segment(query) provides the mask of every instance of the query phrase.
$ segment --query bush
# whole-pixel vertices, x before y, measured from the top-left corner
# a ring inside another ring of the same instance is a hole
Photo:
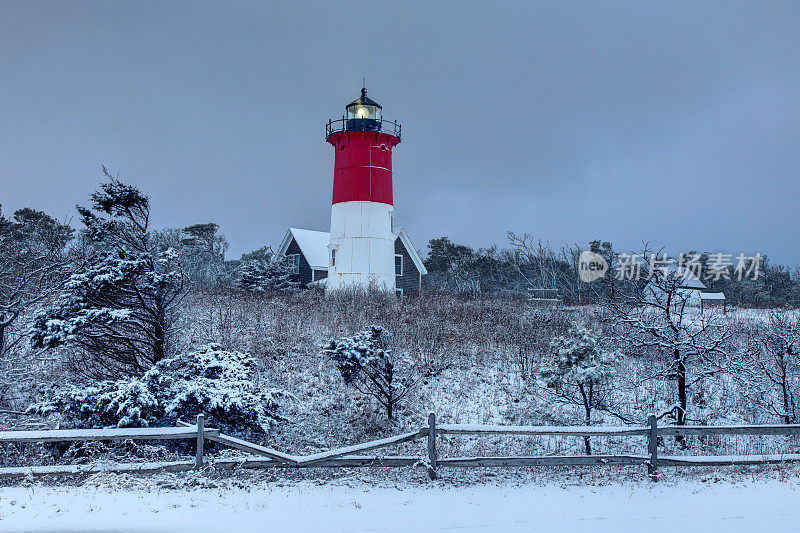
[[[583,406],[585,415],[584,420],[587,426],[592,425],[592,409],[607,409],[605,398],[613,384],[613,379],[622,356],[619,352],[604,350],[599,344],[598,338],[591,330],[575,322],[570,328],[566,336],[555,336],[550,345],[550,353],[543,359],[539,374],[543,384],[553,391],[556,401],[567,404]],[[590,437],[584,436],[586,454],[591,455]]]
[[[42,415],[58,412],[68,415],[70,425],[85,427],[139,427],[173,425],[176,419],[191,421],[201,412],[207,416],[207,424],[232,433],[267,432],[273,424],[282,419],[276,413],[279,408],[279,400],[287,394],[277,390],[262,390],[256,385],[257,371],[255,360],[245,353],[222,350],[218,344],[209,344],[190,352],[162,360],[141,377],[101,382],[85,386],[71,386],[54,391],[49,400],[31,406],[28,411]]]
[[[414,379],[410,377],[411,372],[418,369],[412,368],[404,375],[398,375],[387,333],[382,327],[373,325],[350,338],[344,338],[332,341],[324,347],[323,352],[335,362],[346,385],[352,386],[363,394],[374,397],[387,410],[387,419],[392,419],[395,409],[399,402],[413,390],[421,376]]]

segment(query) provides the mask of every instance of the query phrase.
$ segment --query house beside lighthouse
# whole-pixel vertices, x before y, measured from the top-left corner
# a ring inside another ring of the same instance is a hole
[[[326,141],[334,147],[334,169],[330,232],[324,232],[292,228],[287,231],[278,251],[278,256],[288,258],[300,282],[307,286],[312,283],[324,284],[326,293],[347,289],[375,289],[395,292],[399,295],[419,294],[421,287],[421,279],[427,272],[407,233],[393,221],[392,151],[401,141],[401,124],[383,119],[381,105],[369,98],[364,87],[359,97],[346,106],[346,113],[341,119],[329,120],[326,126]]]

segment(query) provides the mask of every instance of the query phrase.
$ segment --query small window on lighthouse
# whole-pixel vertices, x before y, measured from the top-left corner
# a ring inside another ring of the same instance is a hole
[[[330,261],[330,265],[331,267],[335,267],[336,251],[336,249],[332,249],[331,252]]]

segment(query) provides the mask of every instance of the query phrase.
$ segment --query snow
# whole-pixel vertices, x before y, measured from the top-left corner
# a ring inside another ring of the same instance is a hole
[[[325,459],[345,456],[351,454],[381,448],[388,445],[413,440],[422,436],[421,430],[407,433],[365,443],[353,445],[315,454],[305,456],[301,456],[296,458],[301,464],[309,463]]]
[[[724,293],[720,292],[701,292],[699,297],[703,300],[725,300]]]
[[[78,429],[56,430],[22,430],[0,431],[0,442],[52,441],[56,442],[63,441],[90,440],[106,440],[144,438],[188,438],[196,435],[195,425],[190,427],[154,427],[118,429],[114,428],[104,429]]]
[[[328,246],[330,242],[330,233],[324,232],[294,228],[290,228],[289,231],[302,251],[311,268],[327,270],[329,266],[328,253]],[[279,253],[282,254],[286,252],[283,245]]]
[[[402,489],[390,485],[377,486],[352,478],[321,485],[310,481],[261,483],[240,488],[204,486],[173,489],[165,482],[136,485],[137,479],[123,476],[119,479],[76,487],[21,486],[0,488],[0,531],[81,531],[170,532],[329,531],[542,531],[637,531],[660,532],[723,530],[727,532],[746,531],[796,531],[800,516],[796,484],[769,479],[736,483],[716,480],[648,483],[570,486],[523,484],[489,484],[454,486],[444,482],[405,485]]]
[[[323,270],[329,270],[329,255],[330,233],[318,231],[294,228],[290,228],[285,239],[278,252],[280,254],[284,254],[290,242],[289,234],[296,240],[310,266],[314,269]],[[428,272],[405,230],[401,227],[393,230],[393,235],[401,239],[417,269],[424,275]]]
[[[650,426],[627,426],[623,427],[617,426],[546,426],[496,425],[474,424],[438,424],[437,429],[444,432],[455,433],[486,433],[509,434],[556,435],[575,435],[579,436],[606,435],[618,435],[622,436],[633,435],[648,435]]]
[[[165,420],[192,418],[203,412],[209,417],[208,422],[219,425],[224,430],[269,432],[279,406],[278,401],[289,396],[284,391],[266,388],[257,383],[257,362],[249,354],[231,350],[222,350],[219,344],[211,343],[161,360],[142,376],[103,382],[84,387],[71,385],[55,391],[46,399],[30,407],[31,412],[46,415],[56,412],[71,417],[81,425],[98,426],[135,427],[159,425]]]
[[[661,269],[664,274],[675,278],[681,280],[680,288],[703,289],[707,289],[706,285],[702,282],[692,270],[691,268],[685,267],[680,267],[670,263],[670,265]]]

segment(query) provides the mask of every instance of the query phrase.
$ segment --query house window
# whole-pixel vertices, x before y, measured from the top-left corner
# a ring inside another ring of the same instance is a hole
[[[395,256],[395,272],[396,276],[403,276],[403,256],[398,254],[396,255]]]
[[[403,289],[401,288],[396,288],[396,296],[398,297],[402,297],[403,295]]]
[[[336,249],[331,249],[330,260],[330,265],[331,267],[335,267],[336,251]]]
[[[299,274],[300,270],[300,254],[291,254],[286,256],[288,262],[290,266],[290,270],[292,274]]]

